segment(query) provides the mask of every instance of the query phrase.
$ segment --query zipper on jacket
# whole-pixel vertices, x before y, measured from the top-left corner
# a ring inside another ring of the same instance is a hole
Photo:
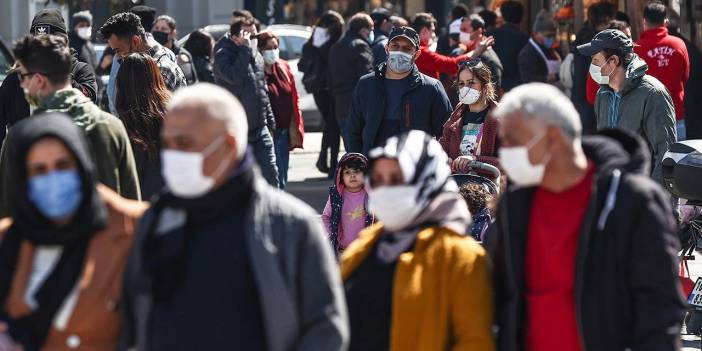
[[[410,116],[411,110],[411,104],[408,100],[406,103],[405,101],[404,114],[404,119],[406,130],[408,130],[410,129],[411,121],[411,114]]]

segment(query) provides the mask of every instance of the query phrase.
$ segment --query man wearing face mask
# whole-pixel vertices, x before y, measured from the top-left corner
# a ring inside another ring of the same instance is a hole
[[[455,57],[444,56],[431,50],[431,43],[435,35],[436,25],[436,20],[431,13],[418,13],[411,19],[412,27],[418,34],[420,45],[420,54],[417,58],[416,64],[420,72],[435,79],[439,79],[441,73],[453,76],[457,73],[459,63],[468,60],[473,57],[479,56],[490,46],[494,43],[493,39],[489,38],[477,43],[472,51]]]
[[[156,61],[167,87],[171,91],[188,85],[183,72],[177,64],[177,60],[173,52],[155,41],[153,36],[150,32],[152,28],[156,9],[146,6],[140,5],[131,8],[129,12],[119,13],[110,17],[106,23],[99,29],[100,34],[114,51],[113,61],[110,72],[110,78],[107,88],[108,101],[111,113],[117,114],[115,106],[116,94],[115,83],[117,74],[119,70],[121,58],[135,52],[148,52]]]
[[[77,52],[79,61],[87,63],[93,69],[97,66],[95,50],[91,42],[92,34],[92,22],[93,18],[90,12],[86,10],[87,11],[81,11],[74,14],[71,21],[73,29],[68,35],[71,48]]]
[[[248,120],[248,139],[264,177],[272,186],[279,187],[279,177],[272,134],[276,129],[276,125],[273,111],[269,97],[265,77],[265,64],[264,59],[258,49],[257,31],[254,19],[250,17],[234,17],[230,26],[230,31],[218,41],[214,49],[214,68],[215,83],[229,90],[243,104]]]
[[[658,79],[646,74],[648,67],[646,63],[634,53],[632,40],[619,30],[609,29],[597,33],[591,42],[577,47],[580,54],[593,57],[589,75],[601,86],[595,101],[595,113],[598,129],[607,128],[619,128],[629,130],[641,136],[646,140],[653,164],[650,176],[663,185],[662,164],[663,156],[676,141],[675,112],[673,101],[667,89]]]
[[[7,129],[17,122],[31,115],[31,107],[27,101],[21,85],[22,79],[17,68],[10,71],[0,87],[0,145],[4,139]],[[84,62],[79,61],[77,51],[71,50],[71,86],[77,89],[84,95],[94,102],[97,98],[97,86],[94,69]],[[67,30],[65,22],[59,10],[55,9],[40,10],[32,20],[30,35],[57,35],[67,37]]]
[[[373,70],[373,55],[370,45],[372,43],[373,21],[370,16],[364,13],[357,13],[348,21],[348,30],[340,40],[331,47],[329,55],[330,69],[329,79],[334,100],[335,115],[338,122],[341,135],[348,152],[349,144],[349,110],[354,90],[360,78]],[[334,170],[329,171],[333,174]]]
[[[50,111],[65,113],[83,130],[92,148],[91,152],[95,158],[98,180],[125,198],[140,200],[140,190],[133,152],[125,127],[119,119],[103,111],[79,91],[71,86],[69,82],[70,55],[68,47],[63,37],[50,35],[34,36],[28,35],[16,42],[13,53],[19,65],[19,71],[22,78],[22,85],[27,101],[35,107],[34,114]],[[11,183],[9,177],[11,168],[17,166],[9,163],[4,149],[0,161],[0,205],[3,214],[8,205],[7,198]],[[9,129],[8,137],[13,134],[13,129]]]
[[[371,148],[381,145],[390,137],[411,130],[421,130],[435,137],[442,135],[442,128],[452,111],[451,104],[440,82],[419,72],[415,62],[420,53],[419,37],[416,31],[409,27],[396,27],[392,29],[386,49],[388,56],[387,62],[378,66],[373,73],[363,76],[354,90],[349,116],[347,151],[367,154]]]
[[[337,265],[318,218],[312,209],[300,201],[271,187],[262,179],[247,140],[248,128],[244,108],[227,90],[208,83],[201,83],[176,92],[172,98],[162,130],[162,171],[167,187],[140,223],[137,236],[125,276],[125,295],[121,302],[125,315],[120,350],[226,350],[236,343],[236,348],[244,350],[286,350],[299,349],[341,351],[346,349],[349,337],[346,306]]]
[[[496,222],[486,234],[485,244],[492,259],[499,349],[508,351],[527,350],[678,350],[681,321],[687,305],[678,288],[677,266],[678,238],[668,194],[648,177],[649,155],[645,142],[634,134],[621,130],[603,130],[597,135],[583,137],[579,115],[569,99],[555,87],[541,83],[532,83],[515,88],[505,95],[493,113],[501,121],[499,131],[501,141],[500,162],[512,184],[500,201]]]
[[[392,22],[390,19],[391,15],[389,10],[382,8],[375,8],[370,15],[374,24],[374,39],[371,43],[371,48],[374,56],[373,67],[376,67],[387,60],[387,55],[385,50],[388,40],[388,36],[393,26]]]
[[[559,84],[558,74],[561,62],[561,58],[555,49],[553,49],[557,34],[558,26],[553,17],[547,10],[541,10],[537,16],[533,26],[531,37],[519,53],[518,60],[519,69],[522,84],[533,82],[540,82],[554,84]]]
[[[153,37],[157,42],[173,52],[176,56],[178,65],[184,73],[186,80],[188,86],[196,83],[198,79],[192,56],[186,49],[178,45],[176,41],[177,35],[176,21],[171,17],[167,15],[161,15],[155,20],[152,32]]]

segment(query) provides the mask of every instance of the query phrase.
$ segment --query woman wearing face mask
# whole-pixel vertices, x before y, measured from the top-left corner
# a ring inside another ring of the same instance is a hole
[[[455,85],[458,91],[459,103],[449,119],[444,126],[442,135],[439,141],[449,157],[452,173],[467,173],[469,163],[475,160],[500,167],[498,157],[499,141],[497,137],[498,121],[490,115],[490,111],[497,106],[495,90],[489,67],[478,59],[473,59],[460,65],[457,79]]]
[[[57,350],[78,348],[88,350],[115,350],[120,329],[119,307],[123,269],[132,245],[133,231],[147,205],[124,199],[95,181],[95,166],[87,143],[81,131],[71,119],[59,114],[33,116],[13,126],[13,133],[5,143],[9,158],[14,166],[11,171],[13,183],[10,203],[12,217],[4,220],[0,226],[0,329],[0,350],[11,350],[21,346],[25,350]]]
[[[183,46],[192,55],[193,61],[199,81],[202,82],[214,83],[214,75],[212,66],[213,56],[214,39],[208,32],[203,29],[197,29],[191,33]]]
[[[133,53],[124,58],[120,67],[116,80],[116,100],[115,105],[118,116],[126,128],[134,154],[140,184],[141,198],[147,201],[153,196],[162,190],[163,184],[159,154],[160,148],[160,130],[166,109],[166,104],[170,98],[170,92],[166,87],[155,60],[145,53]]]
[[[494,350],[491,326],[493,317],[491,288],[485,251],[471,238],[464,235],[471,221],[466,203],[460,196],[456,185],[451,178],[446,155],[439,144],[428,134],[417,130],[388,139],[384,146],[374,149],[370,152],[369,175],[367,179],[370,211],[380,222],[361,232],[360,236],[344,253],[341,266],[349,313],[351,336],[350,350],[404,350]]]
[[[318,19],[311,37],[303,46],[302,55],[298,63],[298,70],[304,73],[302,82],[306,91],[313,94],[315,103],[322,116],[324,123],[321,150],[316,165],[320,172],[328,174],[330,179],[334,177],[340,145],[340,132],[334,109],[334,98],[331,91],[328,77],[329,65],[328,60],[330,47],[341,38],[344,21],[339,13],[330,10],[326,12]]]
[[[299,99],[293,75],[289,65],[285,60],[280,59],[278,44],[279,40],[278,36],[271,32],[263,32],[258,35],[258,48],[264,58],[264,71],[268,90],[268,94],[276,123],[276,129],[274,138],[276,159],[280,188],[284,189],[287,182],[287,176],[289,161],[289,152],[294,149],[303,147],[304,125],[299,105]]]

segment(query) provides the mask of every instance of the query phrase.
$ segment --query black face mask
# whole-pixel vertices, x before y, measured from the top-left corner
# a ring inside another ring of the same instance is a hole
[[[168,38],[169,34],[167,33],[155,31],[151,33],[152,34],[154,38],[159,44],[164,45],[169,41]]]

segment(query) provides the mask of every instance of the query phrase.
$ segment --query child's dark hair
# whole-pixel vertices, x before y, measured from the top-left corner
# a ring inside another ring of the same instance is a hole
[[[357,170],[363,173],[367,173],[367,163],[362,160],[363,159],[357,158],[352,158],[343,163],[341,170],[342,174],[345,170],[350,169]]]
[[[475,214],[479,212],[485,208],[492,199],[492,196],[489,192],[483,185],[475,183],[469,183],[461,186],[459,190],[460,195],[465,199],[471,213],[471,214]]]

